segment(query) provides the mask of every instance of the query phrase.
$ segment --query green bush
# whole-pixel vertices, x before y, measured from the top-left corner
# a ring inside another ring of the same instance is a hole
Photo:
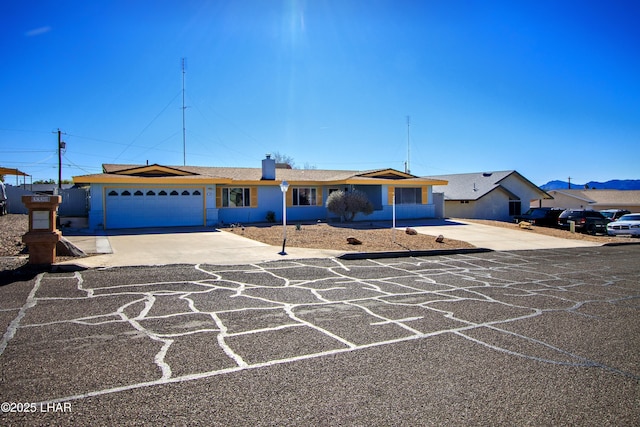
[[[358,213],[362,213],[365,215],[370,215],[373,211],[373,206],[366,196],[366,194],[360,191],[345,192],[341,190],[332,192],[327,199],[326,208],[331,212],[337,215],[341,218],[341,221],[352,221]]]

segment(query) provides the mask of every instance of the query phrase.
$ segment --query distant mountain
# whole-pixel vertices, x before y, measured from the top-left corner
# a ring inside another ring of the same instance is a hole
[[[586,188],[591,189],[599,189],[604,190],[604,189],[627,190],[640,190],[640,180],[611,180],[606,182],[601,182],[591,181],[585,184],[571,183],[571,189],[577,190]],[[568,182],[557,180],[553,180],[539,187],[544,191],[568,189],[569,187]]]

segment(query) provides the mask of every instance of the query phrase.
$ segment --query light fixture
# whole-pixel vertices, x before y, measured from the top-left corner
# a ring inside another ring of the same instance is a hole
[[[280,188],[282,192],[283,208],[283,240],[282,251],[278,254],[283,255],[287,255],[285,251],[286,239],[286,194],[288,190],[289,186],[288,182],[283,180],[280,185]]]

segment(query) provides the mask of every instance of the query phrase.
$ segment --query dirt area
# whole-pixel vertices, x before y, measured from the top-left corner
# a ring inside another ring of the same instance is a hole
[[[373,225],[369,223],[339,223],[333,224],[321,223],[301,224],[299,228],[295,225],[287,225],[287,247],[294,247],[324,249],[333,249],[341,251],[369,252],[380,251],[422,250],[443,249],[475,248],[469,243],[445,238],[443,242],[439,243],[435,241],[437,236],[424,235],[424,234],[412,235],[407,234],[404,229],[391,230],[389,226],[384,227]],[[257,226],[253,225],[242,227],[224,229],[248,238],[275,246],[281,246],[283,242],[283,225],[271,225]],[[354,237],[363,243],[359,245],[352,245],[347,242],[347,237]]]
[[[412,236],[406,234],[404,230],[395,230],[395,242],[389,224],[383,228],[376,228],[369,223],[335,224],[316,224],[302,225],[300,230],[296,230],[295,226],[287,226],[287,246],[364,252],[376,251],[421,250],[461,248],[473,248],[474,246],[468,243],[445,238],[444,243],[436,243],[435,236],[423,235]],[[544,227],[537,227],[533,226],[529,229],[523,229],[514,223],[486,220],[463,220],[465,221],[506,228],[514,230],[520,230],[524,233],[536,233],[561,238],[592,241],[600,243],[629,241],[630,238],[601,235],[590,235],[579,233],[571,233],[566,230]],[[275,246],[282,245],[283,235],[282,225],[272,225],[270,226],[247,226],[243,228],[227,229],[245,237]],[[362,245],[355,246],[347,243],[347,237],[354,236],[363,242]]]

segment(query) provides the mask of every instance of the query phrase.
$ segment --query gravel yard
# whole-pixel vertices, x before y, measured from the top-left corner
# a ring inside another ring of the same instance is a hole
[[[26,247],[22,242],[22,237],[28,230],[28,215],[11,214],[0,216],[0,271],[13,270],[26,264],[28,259],[27,256]]]
[[[383,227],[363,222],[356,223],[338,223],[334,224],[320,223],[303,224],[298,227],[294,225],[287,225],[287,247],[294,247],[363,252],[415,250],[448,249],[473,248],[474,246],[466,242],[456,240],[446,239],[441,243],[435,241],[436,237],[424,234],[412,235],[407,234],[404,229],[390,230],[390,224]],[[283,230],[282,225],[273,225],[257,226],[256,225],[224,229],[248,238],[275,246],[280,246],[283,242]],[[347,242],[347,237],[354,237],[363,243],[359,245],[354,245]]]
[[[28,215],[13,214],[9,214],[0,217],[0,256],[4,257],[9,256],[16,256],[22,254],[26,254],[26,247],[22,242],[22,237],[28,230]]]

